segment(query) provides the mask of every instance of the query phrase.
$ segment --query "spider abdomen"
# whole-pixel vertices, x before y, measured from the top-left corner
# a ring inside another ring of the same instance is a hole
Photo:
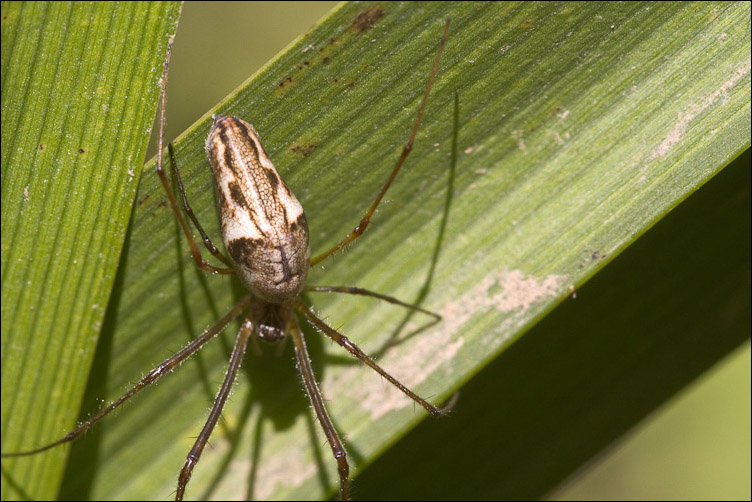
[[[220,115],[214,118],[214,123],[206,142],[206,150],[210,161],[215,182],[223,240],[231,260],[241,280],[252,293],[270,303],[279,304],[291,303],[299,294],[305,284],[310,261],[309,235],[306,218],[301,204],[283,181],[265,152],[256,132],[250,124],[238,118]]]

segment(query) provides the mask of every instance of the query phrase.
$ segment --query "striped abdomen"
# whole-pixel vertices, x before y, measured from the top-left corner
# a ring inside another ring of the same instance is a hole
[[[256,132],[250,124],[236,117],[216,116],[206,143],[206,150],[210,161],[215,182],[223,240],[240,279],[255,294],[270,303],[289,303],[299,294],[305,283],[309,266],[310,251],[307,222],[302,206],[280,177],[264,150]]]

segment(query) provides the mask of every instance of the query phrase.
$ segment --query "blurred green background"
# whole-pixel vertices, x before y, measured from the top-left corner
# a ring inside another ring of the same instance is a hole
[[[550,499],[750,499],[752,492],[750,485],[751,402],[750,346],[747,342],[649,417],[628,434],[549,495]],[[168,96],[167,140],[171,140],[194,122],[296,38],[304,33],[338,3],[334,2],[191,2],[184,5],[171,63]],[[368,469],[380,468],[378,461]]]

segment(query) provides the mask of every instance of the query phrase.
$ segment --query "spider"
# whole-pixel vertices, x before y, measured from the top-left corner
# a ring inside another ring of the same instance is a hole
[[[198,231],[206,248],[223,266],[217,267],[204,260],[163,169],[163,148],[167,77],[173,39],[169,41],[163,70],[159,145],[156,171],[166,192],[172,209],[189,244],[194,261],[199,268],[214,274],[235,274],[249,292],[227,314],[195,340],[151,370],[136,385],[59,440],[30,451],[2,454],[3,458],[36,454],[74,440],[139,391],[172,370],[196,352],[238,316],[244,315],[225,377],[206,422],[188,455],[178,477],[175,500],[182,500],[194,469],[220,417],[244,357],[248,343],[254,334],[263,342],[278,343],[288,337],[292,338],[298,367],[307,394],[336,460],[340,484],[339,493],[342,500],[349,500],[349,466],[345,448],[329,416],[314,373],[296,313],[375,371],[434,416],[440,416],[444,411],[417,395],[383,369],[351,341],[320,319],[300,297],[302,292],[335,292],[375,297],[440,319],[439,315],[388,296],[355,287],[306,286],[308,269],[350,244],[364,233],[372,217],[412,149],[449,32],[450,21],[447,19],[422,100],[410,136],[388,178],[358,224],[343,240],[321,254],[311,257],[307,221],[302,206],[276,171],[253,127],[240,118],[216,115],[205,145],[214,178],[223,240],[228,257],[221,253],[205,232],[190,207],[176,163],[172,144],[168,147],[184,211]]]

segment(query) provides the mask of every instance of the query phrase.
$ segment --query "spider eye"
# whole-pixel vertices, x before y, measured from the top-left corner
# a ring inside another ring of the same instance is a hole
[[[275,343],[280,341],[285,338],[286,335],[284,330],[278,326],[275,326],[266,324],[262,324],[257,327],[257,336],[262,340],[269,343]]]

